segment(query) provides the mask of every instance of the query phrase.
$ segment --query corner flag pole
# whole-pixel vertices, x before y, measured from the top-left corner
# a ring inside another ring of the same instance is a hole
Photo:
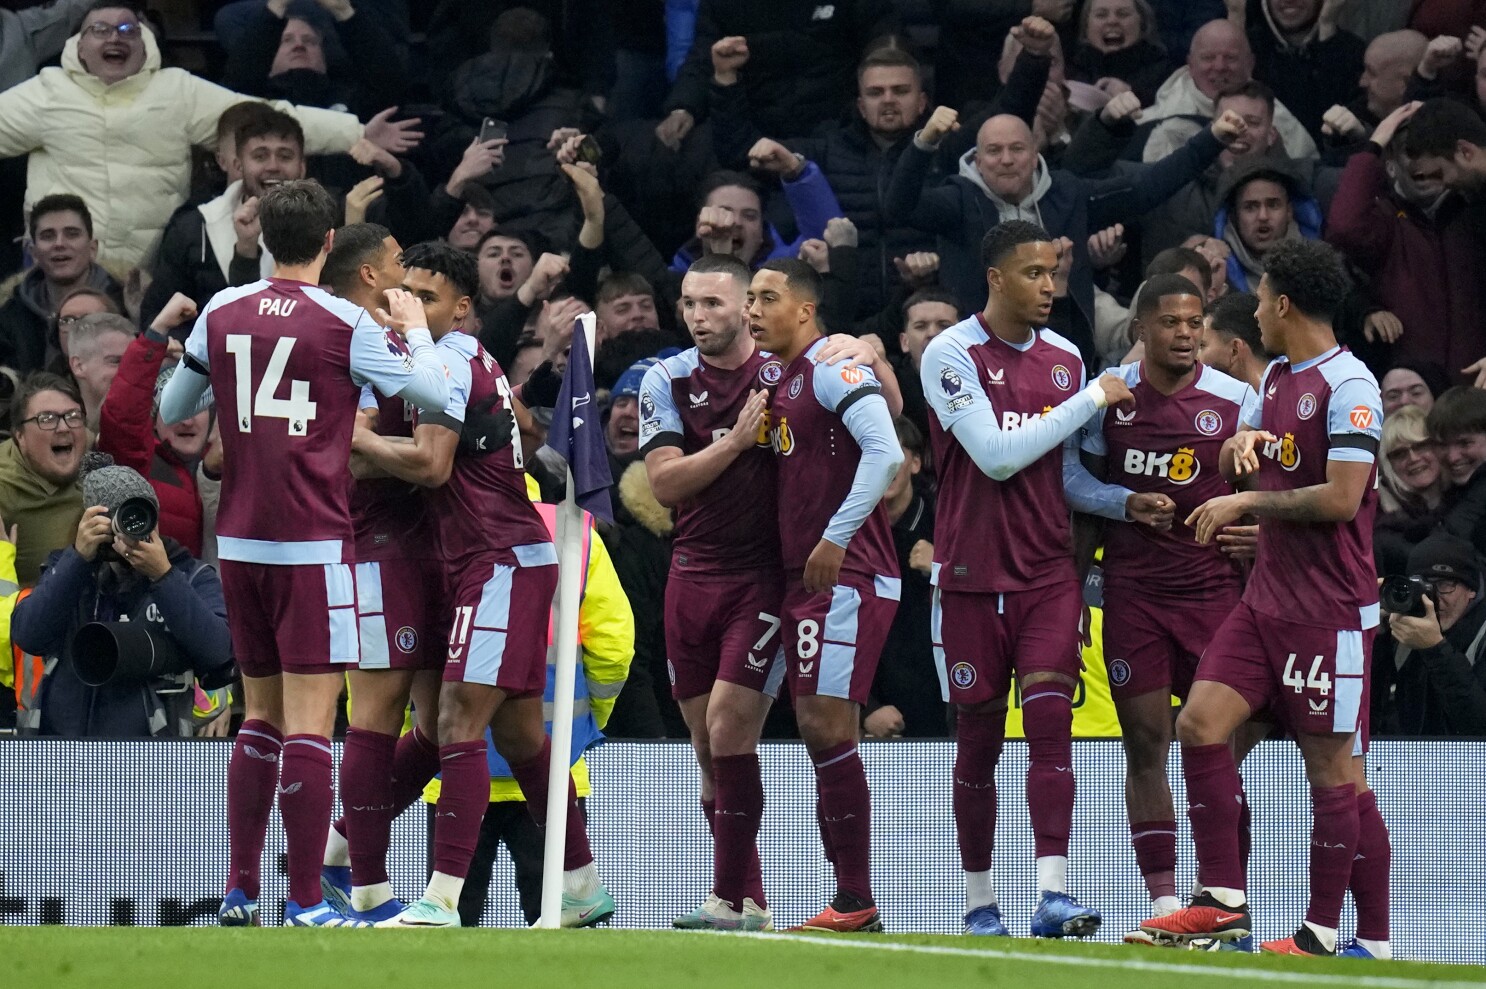
[[[580,597],[582,578],[583,511],[577,502],[572,467],[568,467],[566,496],[557,509],[557,535],[559,562],[559,583],[557,593],[555,681],[553,703],[541,912],[537,927],[557,929],[560,925],[566,833],[572,727],[577,658]],[[591,312],[578,320],[586,339],[589,355],[594,351],[595,318]]]

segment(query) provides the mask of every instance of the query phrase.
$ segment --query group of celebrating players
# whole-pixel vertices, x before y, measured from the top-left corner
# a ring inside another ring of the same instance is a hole
[[[1154,913],[1126,941],[1242,948],[1253,930],[1246,899],[1247,808],[1237,767],[1252,740],[1276,724],[1294,734],[1314,800],[1309,910],[1294,936],[1262,946],[1281,953],[1388,957],[1388,834],[1364,775],[1368,657],[1379,611],[1370,550],[1382,401],[1371,373],[1336,342],[1329,320],[1348,288],[1340,260],[1321,242],[1284,243],[1267,255],[1256,316],[1271,363],[1255,384],[1203,365],[1203,293],[1183,276],[1152,277],[1133,306],[1144,357],[1088,382],[1078,350],[1047,328],[1060,246],[1036,224],[1004,222],[982,244],[989,303],[930,342],[921,362],[938,483],[932,636],[942,690],[957,712],[953,806],[966,884],[966,931],[1006,935],[992,879],[998,762],[1013,679],[1027,710],[1028,798],[1041,899],[1029,926],[1034,937],[1089,936],[1102,918],[1067,892],[1067,859],[1074,798],[1071,714],[1080,669],[1081,577],[1102,545],[1106,588],[1105,657],[1127,747],[1130,832]],[[462,327],[478,284],[471,260],[445,244],[399,246],[368,224],[332,232],[334,207],[313,182],[288,182],[265,195],[259,214],[275,277],[218,294],[201,315],[161,403],[166,418],[186,417],[214,393],[226,456],[218,539],[234,645],[243,672],[248,715],[228,769],[232,864],[221,922],[256,923],[259,860],[276,785],[288,841],[290,894],[285,923],[318,926],[457,927],[456,905],[487,800],[486,728],[541,823],[549,800],[541,699],[557,555],[522,480],[530,420],[496,363]],[[899,572],[883,495],[903,460],[892,421],[902,402],[890,367],[860,340],[822,333],[819,275],[797,259],[772,260],[756,272],[729,255],[699,259],[682,280],[682,311],[696,347],[651,366],[640,391],[640,443],[654,495],[677,512],[664,616],[672,684],[702,768],[702,806],[714,836],[713,892],[678,928],[772,930],[756,843],[765,799],[756,745],[770,705],[787,679],[800,732],[817,774],[817,820],[838,893],[803,929],[881,931],[870,875],[870,792],[857,748],[861,711],[899,598]],[[386,882],[390,824],[442,772],[432,877],[423,898],[404,908]],[[570,786],[562,923],[580,927],[612,916]],[[1176,815],[1166,773],[1173,696],[1199,874],[1188,907],[1176,897]],[[345,668],[354,700],[342,771],[343,819],[332,826],[329,734]],[[1337,944],[1341,905],[1350,887],[1359,910],[1356,941]],[[1258,519],[1257,550],[1245,556],[1242,524]],[[398,736],[410,696],[417,725]]]
[[[1006,935],[992,879],[998,763],[1013,678],[1026,710],[1029,803],[1041,900],[1029,926],[1034,937],[1089,936],[1102,918],[1067,893],[1067,856],[1074,798],[1070,725],[1080,663],[1081,576],[1102,544],[1105,579],[1105,655],[1130,759],[1126,794],[1136,855],[1154,913],[1126,941],[1246,949],[1253,929],[1246,902],[1247,806],[1236,766],[1252,743],[1278,723],[1300,743],[1315,801],[1310,910],[1293,937],[1262,945],[1271,952],[1388,957],[1388,835],[1362,771],[1367,659],[1379,612],[1370,546],[1382,401],[1371,373],[1336,343],[1329,320],[1348,288],[1341,262],[1323,243],[1286,244],[1268,256],[1256,314],[1264,348],[1278,357],[1253,385],[1198,362],[1205,332],[1202,292],[1183,276],[1154,277],[1140,291],[1133,318],[1145,355],[1088,383],[1077,349],[1048,329],[1059,246],[1037,225],[1008,221],[988,232],[981,251],[990,293],[986,309],[935,336],[921,362],[938,483],[933,567],[932,639],[942,690],[957,712],[953,806],[966,884],[966,931]],[[882,496],[900,461],[887,417],[898,396],[889,370],[841,359],[847,340],[823,339],[814,315],[820,285],[809,268],[784,259],[753,272],[727,258],[706,258],[685,275],[682,305],[697,348],[653,367],[642,390],[640,440],[656,495],[679,509],[666,622],[673,681],[703,769],[703,801],[715,835],[714,892],[680,927],[769,929],[755,845],[764,798],[755,747],[770,699],[788,677],[803,739],[817,771],[819,829],[839,892],[804,928],[850,932],[882,929],[870,884],[870,800],[856,745],[858,719],[893,612],[899,579]],[[1166,770],[1174,695],[1198,864],[1198,887],[1185,909],[1175,891],[1176,825]],[[1349,886],[1358,906],[1357,940],[1339,947],[1336,930]],[[779,548],[758,533],[771,515],[779,519]],[[1244,554],[1249,520],[1259,520],[1257,549]],[[783,671],[769,660],[777,632]]]

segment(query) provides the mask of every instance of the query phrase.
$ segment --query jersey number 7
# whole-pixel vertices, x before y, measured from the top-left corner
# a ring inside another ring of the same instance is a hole
[[[289,382],[289,399],[276,398],[275,393],[279,388],[291,353],[298,338],[284,337],[278,338],[255,394],[252,385],[252,336],[245,334],[228,334],[225,339],[225,350],[234,357],[239,433],[250,433],[252,417],[286,419],[289,436],[306,436],[309,422],[315,418],[317,406],[309,397],[309,381],[295,379]]]

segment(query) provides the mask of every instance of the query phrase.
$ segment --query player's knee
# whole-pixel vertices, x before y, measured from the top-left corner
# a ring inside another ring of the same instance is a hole
[[[446,693],[441,700],[438,722],[438,737],[441,745],[455,744],[481,737],[485,726],[475,722],[473,707],[455,694]]]
[[[855,739],[856,735],[844,726],[841,718],[834,716],[833,712],[812,708],[797,710],[797,725],[802,739],[810,752],[819,752]]]
[[[692,731],[691,742],[699,765],[705,772],[710,772],[712,760],[712,741],[707,725],[702,725]]]
[[[1227,737],[1218,726],[1215,720],[1198,707],[1185,706],[1176,720],[1176,737],[1180,744],[1187,747],[1216,744],[1226,741]]]

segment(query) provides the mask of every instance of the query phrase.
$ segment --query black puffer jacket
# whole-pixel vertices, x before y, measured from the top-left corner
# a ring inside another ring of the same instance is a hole
[[[901,24],[890,0],[840,0],[827,4],[783,0],[702,0],[698,9],[693,44],[667,100],[664,110],[687,109],[700,122],[708,107],[708,92],[712,75],[711,46],[725,36],[746,36],[751,57],[740,74],[751,104],[759,109],[757,124],[769,135],[779,138],[807,135],[819,124],[836,119],[855,94],[855,69],[868,42],[898,29]]]
[[[1139,41],[1134,45],[1114,52],[1104,53],[1086,43],[1080,43],[1069,60],[1067,74],[1070,79],[1092,84],[1105,77],[1117,78],[1128,84],[1139,98],[1142,106],[1150,106],[1154,101],[1156,92],[1171,72],[1172,65],[1163,49],[1147,41]]]
[[[452,111],[434,141],[433,155],[442,167],[441,174],[448,175],[478,133],[484,118],[495,118],[509,125],[504,163],[482,181],[494,198],[494,215],[504,231],[541,230],[556,248],[568,248],[577,227],[571,208],[573,201],[569,185],[546,146],[553,129],[587,126],[580,91],[559,86],[551,55],[499,49],[466,62],[454,72],[448,108]]]
[[[853,110],[849,121],[808,138],[794,138],[785,142],[789,149],[820,167],[846,216],[858,228],[858,286],[855,319],[861,320],[883,310],[899,281],[893,259],[915,251],[934,251],[935,237],[906,223],[890,224],[885,215],[888,186],[898,160],[922,121],[885,149],[878,145],[860,114]],[[1016,115],[1032,125],[1051,61],[1026,53],[1016,61],[1012,74],[996,99],[961,118],[959,141],[947,140],[937,157],[937,168],[952,174],[957,167],[956,157],[974,143],[976,133],[984,121],[999,113]],[[752,122],[743,84],[728,86],[712,85],[713,145],[722,167],[745,168],[749,149],[763,134]]]

